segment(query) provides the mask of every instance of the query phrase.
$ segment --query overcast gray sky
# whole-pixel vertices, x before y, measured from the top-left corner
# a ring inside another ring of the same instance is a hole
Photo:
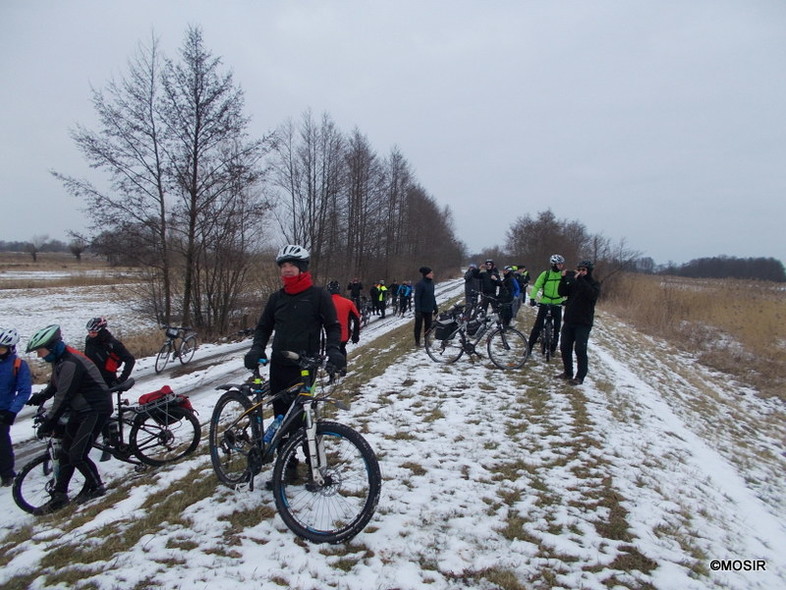
[[[317,116],[326,111],[346,133],[357,127],[382,157],[398,145],[422,185],[439,203],[451,205],[458,235],[474,251],[505,242],[505,233],[514,218],[551,208],[557,217],[583,221],[590,232],[603,234],[663,263],[717,255],[786,257],[783,229],[786,209],[786,0],[378,1],[346,1],[2,0],[0,4],[0,240],[28,240],[37,234],[67,240],[66,230],[83,228],[80,202],[66,194],[49,169],[73,175],[92,175],[68,136],[76,123],[94,126],[89,87],[104,88],[110,78],[125,75],[127,61],[154,31],[167,55],[175,57],[189,23],[201,26],[206,47],[223,61],[244,91],[254,134],[263,134],[310,108]]]

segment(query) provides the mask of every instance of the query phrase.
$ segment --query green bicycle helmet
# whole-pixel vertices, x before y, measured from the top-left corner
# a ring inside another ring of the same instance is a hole
[[[60,326],[56,324],[51,324],[33,334],[28,342],[26,350],[28,353],[39,349],[44,348],[51,350],[55,343],[59,342],[62,338]]]

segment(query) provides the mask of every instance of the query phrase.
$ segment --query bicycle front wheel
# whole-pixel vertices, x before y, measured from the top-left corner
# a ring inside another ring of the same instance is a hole
[[[434,338],[435,329],[433,327],[424,334],[424,343],[425,349],[428,355],[433,361],[448,364],[456,362],[462,355],[464,351],[461,336],[458,332],[449,339],[439,340]]]
[[[215,406],[210,422],[209,441],[211,461],[217,477],[223,484],[232,487],[248,482],[252,477],[249,465],[249,455],[255,447],[256,438],[251,413],[247,413],[253,403],[244,395],[237,391],[228,391],[221,396]]]
[[[322,484],[317,484],[311,474],[312,466],[300,464],[293,470],[292,465],[298,463],[298,456],[307,446],[305,429],[297,431],[279,452],[273,472],[273,491],[277,509],[284,522],[296,535],[316,543],[339,543],[351,539],[363,529],[374,514],[381,491],[381,476],[378,462],[373,450],[359,433],[347,426],[332,422],[318,422],[317,427],[317,439],[318,455],[324,458],[325,463],[316,467],[324,480]]]
[[[158,466],[175,461],[193,452],[197,447],[201,437],[201,425],[193,412],[178,406],[169,406],[164,409],[162,408],[139,414],[135,417],[130,433],[130,439],[131,449],[135,456],[147,465]]]
[[[50,500],[55,485],[56,477],[50,454],[47,452],[35,458],[25,465],[15,478],[12,489],[12,495],[15,502],[23,511],[31,514]],[[70,481],[69,488],[79,493],[87,487],[87,482],[83,474],[76,469]]]
[[[171,342],[167,341],[161,348],[156,358],[155,363],[155,370],[156,374],[161,373],[169,362],[172,350],[172,346]]]
[[[487,351],[492,362],[498,367],[502,369],[516,369],[522,367],[528,358],[528,342],[526,337],[518,330],[509,327],[502,329],[497,329],[490,334],[487,343]]]
[[[196,336],[192,334],[188,336],[181,342],[178,355],[180,363],[184,365],[191,361],[197,348],[197,343]]]

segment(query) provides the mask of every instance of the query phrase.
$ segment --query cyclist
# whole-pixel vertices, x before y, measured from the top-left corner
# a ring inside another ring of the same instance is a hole
[[[578,264],[576,273],[562,271],[562,278],[559,284],[559,294],[567,297],[565,308],[561,339],[561,352],[564,370],[558,377],[567,380],[570,385],[578,385],[582,383],[588,372],[588,363],[587,348],[589,335],[593,325],[595,305],[600,293],[600,284],[592,277],[593,263],[589,260],[583,260]],[[576,373],[573,377],[573,361],[572,356],[574,348],[576,356]]]
[[[404,316],[405,312],[411,310],[411,303],[413,291],[412,281],[406,280],[400,285],[398,294],[400,302],[399,303],[400,316]]]
[[[505,266],[503,270],[503,278],[500,287],[499,298],[500,304],[500,318],[503,326],[508,327],[513,317],[513,310],[515,302],[520,295],[520,286],[513,273],[514,267],[510,266]]]
[[[388,289],[386,285],[384,280],[380,280],[377,285],[377,298],[376,305],[380,315],[381,319],[384,319],[386,314],[386,305]]]
[[[431,328],[433,318],[438,313],[438,309],[435,296],[434,281],[433,283],[434,275],[433,271],[430,267],[424,266],[418,270],[424,278],[415,285],[414,292],[415,323],[414,330],[415,346],[420,347],[421,330],[425,333]]]
[[[44,390],[31,396],[27,405],[38,405],[50,398],[55,398],[37,432],[39,437],[48,436],[64,422],[61,460],[56,482],[49,501],[36,510],[35,514],[48,514],[68,505],[68,486],[75,469],[79,470],[86,479],[86,487],[73,499],[77,503],[82,503],[107,493],[95,464],[89,457],[90,449],[112,411],[112,403],[108,388],[96,365],[76,349],[66,345],[62,338],[60,326],[53,324],[39,330],[30,339],[27,346],[27,352],[35,351],[44,361],[52,364],[51,380]]]
[[[346,290],[350,292],[350,298],[358,309],[360,310],[361,296],[363,289],[363,285],[356,276],[348,285]]]
[[[108,386],[111,387],[128,379],[135,365],[135,358],[120,341],[111,334],[107,328],[108,323],[105,317],[95,317],[88,321],[86,325],[87,333],[84,350],[85,355],[95,363]],[[122,366],[122,373],[117,376],[117,371]]]
[[[477,301],[480,291],[480,278],[478,266],[474,263],[470,263],[467,270],[464,275],[465,287],[465,304],[468,306],[474,305]]]
[[[341,326],[340,350],[346,358],[347,352],[346,346],[351,334],[351,343],[355,344],[359,342],[360,320],[360,315],[358,310],[354,303],[349,299],[340,295],[340,286],[338,281],[332,281],[327,284],[327,289],[331,296],[336,310],[337,318]],[[346,374],[345,369],[341,373]]]
[[[265,350],[269,340],[273,336],[270,361],[270,391],[277,392],[301,382],[301,371],[297,362],[284,357],[282,353],[288,351],[308,355],[316,355],[320,353],[321,336],[323,329],[326,337],[325,350],[332,370],[339,371],[346,367],[346,359],[340,350],[341,328],[331,296],[325,289],[313,285],[311,275],[308,271],[309,251],[298,245],[286,245],[279,250],[276,260],[284,286],[270,296],[256,326],[252,346],[244,358],[245,367],[252,371],[259,366],[260,359],[268,359]],[[273,402],[275,416],[286,414],[291,400],[279,399]]]
[[[531,291],[530,306],[537,306],[536,298],[540,292],[540,306],[529,339],[529,352],[531,353],[543,327],[548,306],[551,308],[554,321],[554,340],[550,351],[552,355],[556,352],[562,312],[561,306],[565,298],[559,295],[558,290],[559,283],[561,279],[565,261],[564,257],[558,254],[550,256],[550,269],[543,271],[536,280]]]
[[[32,383],[31,373],[27,362],[18,357],[16,353],[16,346],[19,341],[19,334],[14,328],[0,328],[0,475],[3,487],[11,486],[15,477],[13,447],[10,435],[10,428],[13,424],[18,413],[31,395]]]
[[[484,266],[479,272],[481,299],[481,303],[484,313],[488,308],[489,302],[489,297],[496,298],[499,285],[501,282],[500,273],[493,260],[489,258],[485,261]]]

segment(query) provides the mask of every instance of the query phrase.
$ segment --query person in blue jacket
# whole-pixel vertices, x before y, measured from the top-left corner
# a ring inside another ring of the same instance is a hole
[[[31,373],[27,362],[18,357],[16,353],[16,346],[19,340],[19,334],[14,328],[0,328],[0,476],[4,487],[11,486],[15,477],[13,448],[10,433],[10,428],[13,424],[17,415],[31,395],[32,383]]]

